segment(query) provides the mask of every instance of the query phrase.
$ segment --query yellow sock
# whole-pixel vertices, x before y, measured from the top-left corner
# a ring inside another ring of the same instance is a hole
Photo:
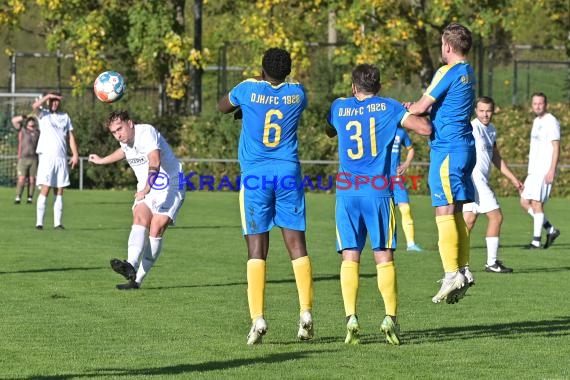
[[[342,261],[340,273],[340,277],[341,287],[345,310],[345,315],[348,316],[356,314],[356,306],[359,284],[359,263],[352,261]]]
[[[415,242],[414,220],[413,219],[410,206],[407,202],[399,205],[400,210],[402,219],[402,226],[403,230],[408,246],[414,244]]]
[[[454,216],[457,227],[458,233],[458,264],[459,268],[465,267],[469,264],[470,256],[470,233],[466,223],[463,217],[462,213],[455,213]]]
[[[300,310],[301,312],[312,309],[313,295],[313,288],[312,269],[311,262],[308,256],[304,256],[294,260],[292,260],[292,264],[297,287],[299,300]]]
[[[444,272],[457,272],[459,268],[458,259],[459,242],[458,229],[456,224],[454,215],[444,215],[442,216],[436,216],[436,222],[438,230],[438,234],[439,238],[438,243],[440,255],[443,266]]]
[[[377,273],[377,278],[378,288],[383,299],[386,311],[386,315],[395,316],[397,315],[397,279],[394,261],[389,262],[376,265]]]
[[[266,280],[266,261],[259,259],[251,259],[247,261],[247,279],[248,287],[247,289],[250,314],[252,321],[263,315],[264,309],[264,295]]]

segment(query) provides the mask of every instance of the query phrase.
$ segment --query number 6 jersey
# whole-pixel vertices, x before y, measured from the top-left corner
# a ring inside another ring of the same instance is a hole
[[[281,160],[291,162],[298,162],[298,155],[297,130],[301,114],[306,107],[307,103],[304,87],[300,84],[285,82],[275,86],[264,80],[248,79],[235,86],[229,93],[229,101],[233,105],[241,108],[243,115],[242,130],[240,136],[238,157],[242,172],[253,168],[256,164],[265,163],[269,160]]]

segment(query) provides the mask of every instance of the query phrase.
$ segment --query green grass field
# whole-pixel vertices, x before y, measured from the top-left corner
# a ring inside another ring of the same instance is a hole
[[[0,188],[2,237],[0,271],[0,379],[250,378],[283,379],[330,379],[363,378],[566,379],[570,377],[570,310],[565,286],[570,277],[570,223],[564,221],[568,200],[552,199],[547,208],[549,217],[563,232],[552,248],[540,252],[520,249],[531,237],[531,219],[521,211],[515,198],[501,199],[505,217],[500,257],[516,271],[512,274],[485,274],[484,216],[472,236],[472,266],[477,284],[458,305],[431,304],[442,272],[437,248],[437,233],[428,197],[412,197],[417,241],[429,250],[422,254],[397,251],[402,346],[387,346],[378,328],[385,311],[377,290],[373,260],[368,251],[361,267],[361,287],[359,297],[359,316],[364,335],[360,346],[344,346],[345,326],[339,279],[339,257],[335,252],[334,195],[307,194],[309,252],[313,262],[315,286],[315,340],[308,342],[296,342],[298,316],[296,290],[291,267],[278,230],[273,231],[268,267],[268,285],[266,291],[266,316],[270,327],[262,345],[250,347],[245,344],[250,325],[247,306],[245,273],[246,249],[240,232],[237,193],[189,193],[176,225],[167,232],[161,258],[139,291],[119,292],[113,287],[123,280],[108,267],[110,257],[126,258],[126,240],[130,229],[132,192],[68,190],[65,197],[64,232],[51,229],[51,195],[44,231],[35,231],[35,205],[12,205],[13,189]]]

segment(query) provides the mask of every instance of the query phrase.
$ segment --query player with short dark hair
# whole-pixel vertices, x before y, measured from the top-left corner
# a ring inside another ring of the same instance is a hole
[[[128,283],[116,285],[119,290],[139,289],[144,279],[158,258],[162,250],[164,234],[169,225],[174,223],[185,198],[185,188],[179,185],[179,175],[182,171],[182,166],[165,139],[151,124],[135,124],[126,110],[117,110],[110,113],[106,123],[107,128],[119,142],[120,147],[112,153],[102,158],[95,154],[89,154],[89,162],[96,164],[109,164],[126,159],[133,170],[137,179],[137,190],[132,208],[133,220],[127,246],[127,260],[111,259],[111,268],[126,278]]]
[[[258,185],[242,186],[240,192],[240,207],[242,227],[248,250],[247,275],[249,308],[252,324],[246,344],[259,344],[267,330],[267,323],[264,316],[264,296],[266,280],[266,264],[269,248],[269,231],[275,226],[279,226],[292,263],[299,297],[300,311],[298,338],[302,340],[312,339],[313,335],[312,305],[313,297],[312,266],[306,249],[305,232],[305,200],[302,181],[297,145],[297,132],[301,115],[307,104],[304,87],[298,83],[284,81],[291,71],[292,60],[288,51],[272,47],[264,53],[262,60],[262,76],[244,80],[219,100],[218,108],[222,113],[241,112],[243,116],[238,155],[241,171],[241,178],[258,179]],[[279,185],[284,178],[292,179],[298,186],[286,187]]]
[[[362,64],[355,67],[352,73],[352,89],[353,97],[336,99],[332,104],[328,115],[326,132],[329,137],[338,136],[339,166],[337,184],[341,177],[343,186],[336,189],[336,211],[337,251],[341,256],[340,280],[345,312],[347,333],[345,344],[359,344],[359,326],[357,314],[357,297],[359,286],[359,272],[361,254],[368,234],[376,265],[378,289],[386,307],[381,327],[389,344],[400,345],[397,315],[397,283],[393,252],[396,248],[396,221],[390,181],[392,145],[399,125],[423,135],[431,134],[431,125],[426,118],[412,115],[396,100],[377,96],[380,86],[380,70],[371,64]]]

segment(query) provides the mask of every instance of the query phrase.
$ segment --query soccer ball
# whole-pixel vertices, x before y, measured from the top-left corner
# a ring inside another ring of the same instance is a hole
[[[123,76],[119,73],[115,71],[105,71],[99,75],[96,79],[94,83],[94,92],[98,99],[102,101],[107,103],[111,103],[119,100],[123,96],[126,89],[124,80]]]

